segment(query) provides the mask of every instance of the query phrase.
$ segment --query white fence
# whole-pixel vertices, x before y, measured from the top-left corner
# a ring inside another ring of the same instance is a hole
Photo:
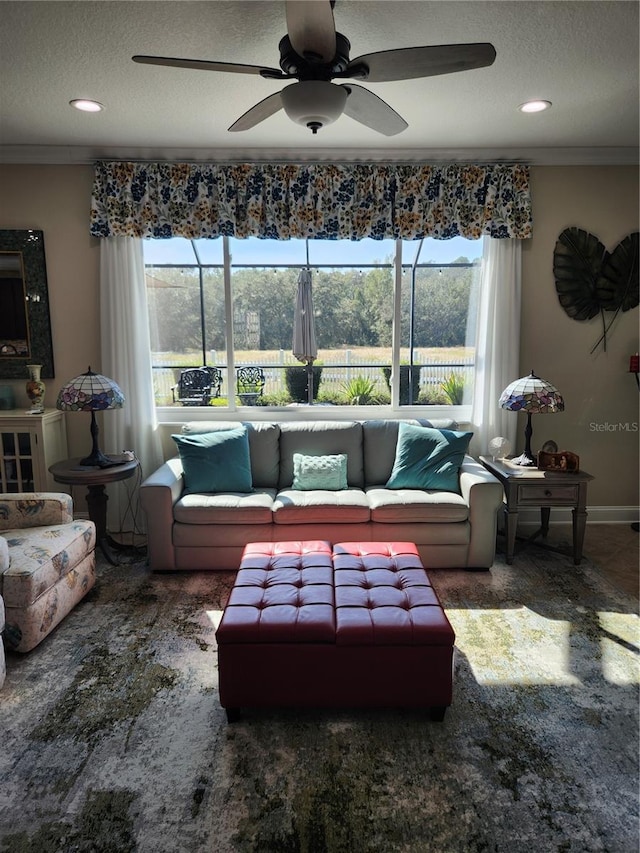
[[[322,367],[321,391],[339,392],[349,381],[358,377],[364,377],[375,383],[376,393],[389,393],[382,368],[390,365],[382,361],[374,363],[349,349],[332,351],[330,360],[323,358],[316,363]],[[454,360],[449,354],[440,358],[415,350],[413,369],[420,372],[420,391],[437,391],[452,374],[460,377],[467,384],[473,379],[474,356],[465,356]],[[265,373],[265,394],[277,394],[286,391],[285,367],[303,367],[288,350],[261,352],[259,360],[247,361],[240,359],[235,362],[235,368],[250,364],[262,367]],[[197,364],[185,364],[184,357],[178,360],[174,354],[155,353],[153,359],[153,373],[155,397],[157,405],[169,405],[173,402],[172,387],[177,383],[181,370]],[[220,396],[228,398],[229,390],[226,354],[211,350],[208,363],[221,369],[223,380]]]

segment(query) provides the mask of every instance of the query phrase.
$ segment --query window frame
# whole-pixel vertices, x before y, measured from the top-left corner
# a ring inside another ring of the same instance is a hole
[[[400,382],[391,382],[391,401],[389,405],[352,406],[339,405],[333,406],[320,404],[291,406],[244,406],[235,404],[235,395],[228,395],[228,406],[200,407],[154,406],[158,424],[180,424],[186,421],[283,421],[336,420],[348,421],[370,419],[395,419],[418,418],[433,420],[451,419],[459,423],[468,423],[471,415],[471,402],[459,405],[441,404],[399,405]],[[227,377],[235,375],[235,360],[233,330],[232,268],[281,269],[337,269],[385,267],[394,270],[393,283],[392,375],[398,371],[402,346],[401,311],[403,279],[406,271],[427,268],[473,268],[479,266],[480,258],[465,264],[449,262],[420,264],[419,259],[424,240],[420,240],[413,264],[403,263],[403,240],[394,240],[395,254],[391,263],[358,263],[320,264],[308,263],[308,244],[306,263],[272,263],[232,264],[229,238],[222,237],[222,263],[202,262],[198,253],[196,240],[190,240],[196,263],[145,263],[145,271],[149,268],[197,269],[199,277],[203,364],[206,363],[206,342],[203,305],[203,269],[222,269],[225,310]],[[473,363],[474,370],[478,360],[476,356]]]

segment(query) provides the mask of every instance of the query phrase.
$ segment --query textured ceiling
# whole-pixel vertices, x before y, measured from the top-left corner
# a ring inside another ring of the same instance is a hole
[[[137,53],[278,66],[278,41],[286,32],[284,2],[270,2],[116,2],[111,1],[50,2],[0,2],[0,162],[84,162],[99,157],[218,159],[264,158],[361,159],[485,156],[545,162],[637,162],[639,115],[638,3],[633,0],[596,2],[529,0],[406,2],[402,0],[337,0],[334,12],[337,29],[351,39],[351,57],[396,47],[490,40],[498,57],[490,68],[418,80],[364,84],[394,107],[410,125],[396,137],[387,138],[344,116],[314,136],[280,112],[246,133],[229,133],[227,128],[252,105],[284,86],[255,76],[145,66],[130,61]],[[554,108],[542,114],[524,115],[516,109],[521,102],[534,97],[552,100]],[[101,114],[81,114],[68,106],[69,99],[94,98],[106,106]]]

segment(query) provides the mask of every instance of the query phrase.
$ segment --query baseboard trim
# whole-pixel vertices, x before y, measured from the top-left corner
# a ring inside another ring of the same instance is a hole
[[[633,506],[592,506],[587,508],[587,524],[630,524],[638,521],[640,516],[640,508]],[[518,526],[540,526],[540,510],[534,507],[518,511]],[[572,523],[572,508],[551,508],[550,521],[551,525]]]

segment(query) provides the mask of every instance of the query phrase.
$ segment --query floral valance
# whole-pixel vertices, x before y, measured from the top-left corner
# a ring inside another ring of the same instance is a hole
[[[458,235],[473,239],[486,235],[495,238],[530,238],[532,229],[529,171],[526,165],[322,164],[231,164],[98,162],[96,166],[91,208],[91,235],[98,237],[121,236],[163,238],[254,237],[286,240],[292,238],[335,239],[418,239],[424,237],[447,239]]]

